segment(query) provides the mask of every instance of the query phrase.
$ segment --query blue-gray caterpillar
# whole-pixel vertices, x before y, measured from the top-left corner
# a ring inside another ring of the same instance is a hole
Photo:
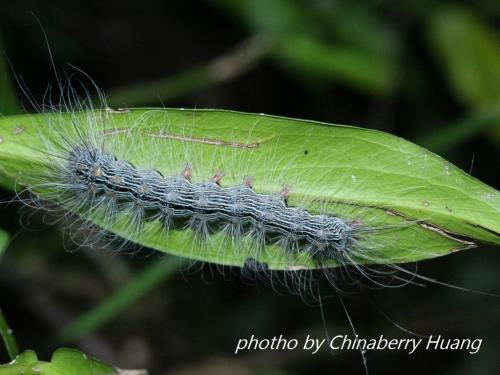
[[[62,170],[61,181],[70,181],[73,188],[68,190],[65,194],[76,194],[81,201],[88,205],[114,205],[118,211],[133,209],[145,220],[161,220],[167,229],[173,228],[182,229],[191,228],[202,241],[215,231],[222,231],[233,237],[251,236],[260,247],[272,243],[280,245],[288,251],[307,251],[313,259],[321,260],[332,259],[342,261],[344,252],[348,251],[354,234],[352,226],[338,217],[322,214],[313,214],[299,207],[288,207],[286,187],[281,197],[270,194],[261,194],[254,191],[249,181],[239,186],[222,187],[220,183],[221,175],[217,173],[211,181],[199,182],[191,182],[189,167],[177,176],[164,176],[156,170],[137,169],[130,162],[118,160],[112,155],[96,148],[77,146],[70,152],[67,168]]]

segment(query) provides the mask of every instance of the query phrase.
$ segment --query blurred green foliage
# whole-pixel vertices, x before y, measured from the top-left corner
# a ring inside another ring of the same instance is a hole
[[[230,0],[218,0],[214,3],[229,14],[241,20],[252,33],[263,35],[276,43],[273,55],[279,63],[301,78],[306,83],[338,80],[372,95],[388,95],[393,91],[398,73],[397,59],[399,54],[398,40],[395,31],[381,20],[363,3],[345,1],[341,2],[314,1],[308,2],[301,2],[281,0],[234,1]]]
[[[478,17],[466,9],[453,7],[444,7],[430,16],[427,31],[432,49],[442,66],[442,72],[448,79],[453,92],[466,107],[473,109],[481,109],[500,103],[500,40],[495,30]]]
[[[163,260],[154,262],[120,288],[101,303],[91,310],[82,315],[76,320],[65,327],[62,331],[58,333],[58,341],[65,343],[77,341],[86,335],[98,329],[105,324],[109,322],[135,304],[146,294],[150,292],[164,281],[179,271],[182,260],[175,257],[168,257]]]

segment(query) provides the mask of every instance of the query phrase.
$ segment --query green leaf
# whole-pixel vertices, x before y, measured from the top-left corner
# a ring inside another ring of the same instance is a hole
[[[275,54],[281,64],[286,66],[305,77],[320,80],[330,79],[337,80],[363,91],[376,95],[384,95],[391,91],[395,83],[396,69],[385,57],[371,51],[336,43],[330,43],[306,36],[292,33],[277,39]]]
[[[433,51],[443,65],[443,69],[456,96],[467,107],[473,109],[481,109],[492,104],[500,102],[500,38],[493,28],[467,10],[456,7],[444,7],[442,10],[435,12],[429,21],[427,32]]]
[[[308,84],[314,79],[318,82],[337,81],[371,95],[382,96],[390,94],[396,85],[399,73],[397,64],[398,50],[395,34],[386,28],[383,21],[378,23],[376,13],[348,2],[322,3],[296,2],[281,0],[258,0],[252,1],[230,0],[218,0],[212,3],[235,18],[239,18],[253,34],[262,35],[274,44],[272,53],[278,62],[300,77]]]
[[[400,138],[382,132],[352,127],[270,116],[215,110],[137,109],[121,113],[107,111],[75,114],[29,115],[0,118],[0,134],[5,140],[0,146],[0,164],[6,175],[22,184],[29,184],[30,176],[39,175],[47,168],[43,144],[54,136],[46,122],[59,122],[58,128],[70,134],[73,128],[72,122],[91,121],[99,123],[100,134],[126,153],[127,160],[140,169],[152,166],[165,175],[179,174],[186,163],[185,156],[188,149],[196,158],[193,180],[206,179],[221,168],[224,175],[222,186],[240,185],[245,174],[253,176],[253,188],[258,192],[279,194],[285,183],[291,186],[290,206],[299,205],[312,212],[325,211],[374,229],[359,242],[368,249],[371,263],[393,263],[413,261],[435,257],[472,246],[471,242],[463,241],[462,237],[500,245],[500,193],[470,176],[433,153]],[[168,237],[159,221],[146,222],[141,232],[130,230],[130,216],[123,214],[114,222],[104,221],[102,212],[96,212],[86,218],[136,243],[172,254],[220,264],[242,266],[250,254],[267,263],[270,269],[315,268],[319,265],[305,252],[284,252],[279,246],[268,246],[261,253],[249,252],[256,247],[251,241],[230,242],[221,233],[215,234],[201,247],[190,230],[169,230]],[[12,132],[21,125],[26,129],[22,132]],[[36,192],[42,197],[46,192],[40,187]],[[337,265],[332,259],[327,265]],[[357,262],[369,262],[359,258]]]
[[[26,375],[118,375],[123,374],[134,375],[144,375],[146,372],[139,370],[121,370],[96,359],[89,357],[85,354],[77,350],[68,348],[60,348],[54,352],[50,362],[40,361],[37,357],[36,353],[30,350],[27,350],[19,355],[14,361],[4,365],[0,365],[0,375],[17,375],[21,374]]]

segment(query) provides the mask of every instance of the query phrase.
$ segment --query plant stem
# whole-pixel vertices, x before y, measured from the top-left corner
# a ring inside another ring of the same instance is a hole
[[[176,273],[180,266],[182,261],[178,258],[174,257],[168,257],[150,265],[140,274],[134,277],[102,303],[83,314],[74,321],[61,330],[57,337],[58,341],[63,343],[75,341],[104,325],[135,303],[142,297],[157,286],[163,281]]]
[[[175,76],[147,83],[143,83],[114,90],[107,95],[107,104],[112,107],[129,107],[153,104],[160,101],[167,102],[208,86],[227,81],[243,73],[252,67],[256,63],[267,55],[271,50],[271,43],[260,36],[255,36],[239,44],[236,48],[206,64],[202,65],[181,73]]]
[[[1,336],[8,355],[11,360],[14,360],[19,353],[18,347],[13,333],[12,329],[10,329],[1,309],[0,310],[0,334]]]

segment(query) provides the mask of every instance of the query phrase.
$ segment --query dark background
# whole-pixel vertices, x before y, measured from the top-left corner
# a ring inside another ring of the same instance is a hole
[[[494,187],[500,187],[500,36],[499,32],[500,6],[496,1],[445,2],[428,0],[420,2],[379,0],[362,2],[340,1],[150,1],[20,1],[1,4],[0,31],[5,54],[33,97],[41,101],[47,86],[55,81],[45,39],[33,12],[43,25],[57,69],[70,71],[69,63],[87,72],[106,94],[112,106],[155,106],[228,109],[294,117],[380,129],[427,147]],[[363,373],[360,352],[346,351],[333,355],[269,351],[233,354],[237,339],[255,335],[266,339],[281,334],[288,338],[323,337],[325,332],[319,307],[292,295],[280,295],[265,284],[252,285],[235,276],[228,278],[205,267],[204,272],[175,272],[99,328],[90,328],[65,343],[124,368],[148,368],[152,374],[263,374]],[[163,257],[145,249],[132,255],[93,250],[65,251],[59,230],[42,225],[20,230],[18,207],[14,204],[2,209],[1,226],[15,236],[0,265],[0,304],[22,350],[32,348],[44,360],[61,344],[56,338],[66,325],[111,296],[136,275],[140,275]],[[378,351],[367,353],[370,373],[492,374],[498,372],[500,299],[430,284],[426,288],[414,286],[392,289],[358,291],[342,297],[360,337],[411,337],[397,326],[420,333],[484,339],[481,351],[474,356],[463,352],[421,351],[411,356],[403,352]],[[418,263],[418,273],[452,284],[499,294],[498,248],[482,246],[473,250]],[[215,78],[210,73],[211,62],[229,54],[248,39],[259,56],[253,60],[243,52],[232,78]],[[336,296],[324,302],[324,316],[330,335],[351,332],[346,315]],[[13,84],[26,111],[33,110],[17,85]],[[6,354],[0,350],[1,363],[8,361]]]

